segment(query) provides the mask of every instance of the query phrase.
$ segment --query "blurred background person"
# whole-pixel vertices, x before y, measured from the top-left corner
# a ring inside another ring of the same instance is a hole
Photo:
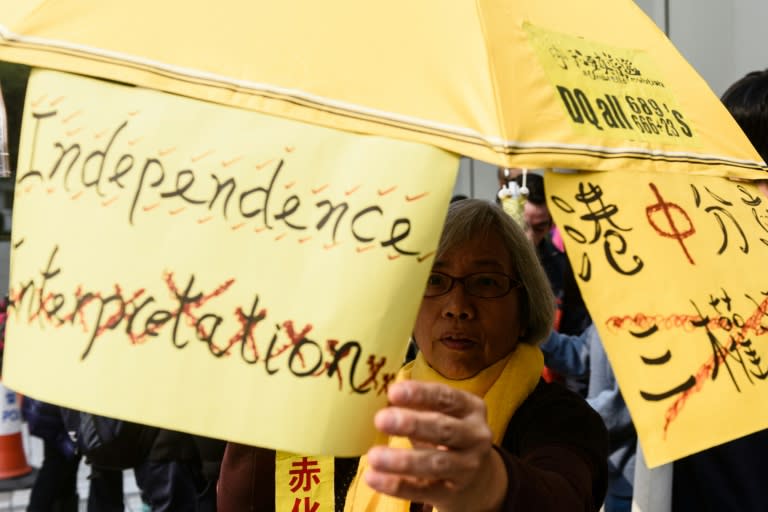
[[[556,246],[554,240],[558,231],[547,205],[543,177],[536,172],[520,169],[499,169],[498,177],[501,188],[497,198],[506,212],[522,226],[528,238],[534,246],[540,263],[544,269],[557,303],[557,309],[553,327],[558,332],[571,335],[579,335],[591,324],[591,320],[577,284],[571,265],[563,249]],[[587,376],[576,374],[563,375],[546,365],[543,374],[545,380],[564,383],[567,387],[583,396],[587,393]]]
[[[546,342],[541,346],[546,365],[563,375],[581,377],[587,380],[588,387],[586,397],[587,403],[600,414],[607,428],[609,437],[608,476],[608,488],[603,512],[630,512],[632,505],[633,489],[637,444],[637,435],[627,406],[624,400],[596,327],[592,324],[578,336],[570,336],[553,331]]]

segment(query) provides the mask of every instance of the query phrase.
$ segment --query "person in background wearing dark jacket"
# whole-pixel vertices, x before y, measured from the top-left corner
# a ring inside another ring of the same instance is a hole
[[[566,254],[554,245],[552,238],[554,222],[546,202],[543,177],[537,174],[528,172],[525,178],[526,186],[529,190],[523,209],[524,227],[526,234],[533,244],[550,283],[558,305],[558,317],[554,325],[558,332],[571,335],[580,335],[592,322],[578,287]],[[523,183],[522,174],[513,178],[521,187]]]
[[[672,510],[676,512],[696,511],[701,512],[716,512],[725,511],[754,512],[768,510],[768,488],[761,478],[768,462],[768,429],[707,449],[673,462]],[[768,161],[768,70],[751,72],[730,86],[722,97],[722,101],[749,139],[764,161]],[[766,198],[762,197],[761,209],[765,207]]]
[[[567,255],[553,243],[554,222],[546,202],[543,177],[536,173],[519,171],[511,178],[518,190],[527,189],[519,221],[522,225],[527,236],[533,245],[539,260],[546,274],[557,302],[556,318],[553,327],[558,332],[570,335],[580,335],[592,322],[582,297]],[[544,380],[561,382],[568,388],[583,396],[587,393],[587,375],[561,374],[545,363]]]
[[[216,487],[221,460],[226,442],[160,428],[146,460],[134,468],[137,484],[141,491],[142,500],[149,505],[152,512],[172,512],[177,511],[200,512],[216,512]]]
[[[151,512],[216,512],[216,485],[219,467],[225,444],[221,441],[180,432],[141,425],[152,432],[146,454],[141,454],[141,460],[132,467],[141,498]],[[91,461],[92,471],[89,499],[89,511],[106,512],[123,512],[123,471],[98,466]],[[114,450],[117,454],[126,447],[115,445]],[[90,507],[94,499],[101,504]],[[100,483],[94,490],[94,482]]]
[[[605,512],[629,512],[632,506],[633,488],[637,443],[637,435],[627,406],[624,400],[596,327],[592,324],[580,336],[569,336],[553,331],[547,341],[541,346],[545,364],[564,375],[588,376],[588,387],[586,400],[602,417],[609,433],[610,451],[608,462],[608,488],[604,508]]]
[[[514,220],[495,203],[469,198],[451,203],[412,335],[419,348],[415,360],[405,365],[388,391],[388,405],[375,415],[374,426],[387,438],[385,444],[375,446],[352,467],[336,468],[336,509],[351,512],[381,510],[401,512],[466,512],[470,510],[560,512],[599,511],[606,490],[608,443],[606,429],[599,415],[574,393],[557,384],[546,383],[540,378],[544,360],[538,345],[551,332],[555,299],[529,240]],[[219,512],[274,510],[274,454],[269,450],[229,443],[223,459],[218,494]],[[346,475],[356,473],[350,485]]]
[[[22,414],[28,426],[30,434],[41,439],[43,443],[43,456],[42,463],[30,493],[27,512],[78,512],[79,498],[77,491],[77,475],[81,457],[77,453],[75,444],[69,437],[62,420],[59,407],[30,397],[24,397],[22,404]]]

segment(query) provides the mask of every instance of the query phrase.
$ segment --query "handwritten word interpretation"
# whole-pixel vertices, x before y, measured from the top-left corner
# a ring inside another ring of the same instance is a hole
[[[328,338],[323,344],[307,337],[314,327],[310,324],[297,329],[294,319],[284,319],[268,327],[269,313],[258,294],[254,294],[247,306],[239,306],[229,315],[222,314],[216,306],[216,300],[231,292],[236,279],[228,279],[206,290],[197,283],[194,274],[178,280],[172,272],[166,272],[162,279],[167,289],[167,297],[149,294],[144,286],[129,290],[121,284],[114,284],[111,290],[97,290],[79,286],[74,290],[55,289],[57,281],[66,271],[57,261],[60,247],[54,246],[40,276],[17,282],[10,291],[10,308],[19,320],[29,324],[36,322],[43,328],[59,329],[73,327],[82,330],[84,346],[80,357],[82,362],[93,356],[101,339],[111,332],[111,337],[122,336],[128,343],[139,344],[162,339],[178,350],[193,350],[196,343],[203,345],[213,357],[219,358],[237,353],[241,361],[249,365],[260,365],[268,376],[285,370],[296,378],[315,377],[336,377],[340,389],[360,394],[372,392],[383,393],[395,375],[382,372],[387,358],[364,354],[363,344],[355,340],[343,341]]]

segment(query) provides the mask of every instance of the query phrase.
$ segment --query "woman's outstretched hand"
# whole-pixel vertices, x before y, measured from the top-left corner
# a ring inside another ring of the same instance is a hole
[[[500,507],[507,492],[508,478],[503,461],[492,445],[492,433],[486,419],[486,408],[484,402],[476,396],[444,385],[410,380],[392,385],[388,392],[389,406],[376,413],[374,422],[377,429],[387,434],[409,438],[414,449],[400,449],[383,446],[373,447],[368,453],[369,468],[364,477],[368,485],[379,492],[413,501],[432,505],[441,512],[462,511],[497,511]]]

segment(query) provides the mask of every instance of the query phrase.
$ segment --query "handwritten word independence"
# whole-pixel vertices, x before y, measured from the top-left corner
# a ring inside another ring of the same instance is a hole
[[[60,115],[57,110],[31,112],[34,123],[31,160],[28,170],[19,174],[18,185],[37,182],[49,185],[58,185],[74,195],[85,192],[93,194],[101,200],[129,194],[130,204],[126,213],[128,223],[133,226],[143,221],[151,221],[152,212],[158,204],[202,210],[206,214],[237,223],[252,222],[255,230],[279,230],[305,235],[320,235],[325,243],[332,246],[344,240],[359,244],[374,244],[396,251],[397,255],[420,257],[423,251],[409,245],[408,240],[412,227],[412,220],[390,207],[388,212],[375,198],[352,203],[348,198],[336,199],[324,188],[326,195],[313,202],[284,182],[288,164],[285,159],[275,159],[270,173],[258,183],[251,183],[257,177],[233,166],[227,175],[187,168],[174,168],[163,159],[149,156],[143,157],[130,150],[127,135],[129,121],[118,122],[103,147],[91,147],[84,139],[66,142],[52,129],[52,122]],[[35,161],[42,145],[48,145],[54,155],[51,162]],[[315,195],[318,190],[309,190],[307,194]]]

